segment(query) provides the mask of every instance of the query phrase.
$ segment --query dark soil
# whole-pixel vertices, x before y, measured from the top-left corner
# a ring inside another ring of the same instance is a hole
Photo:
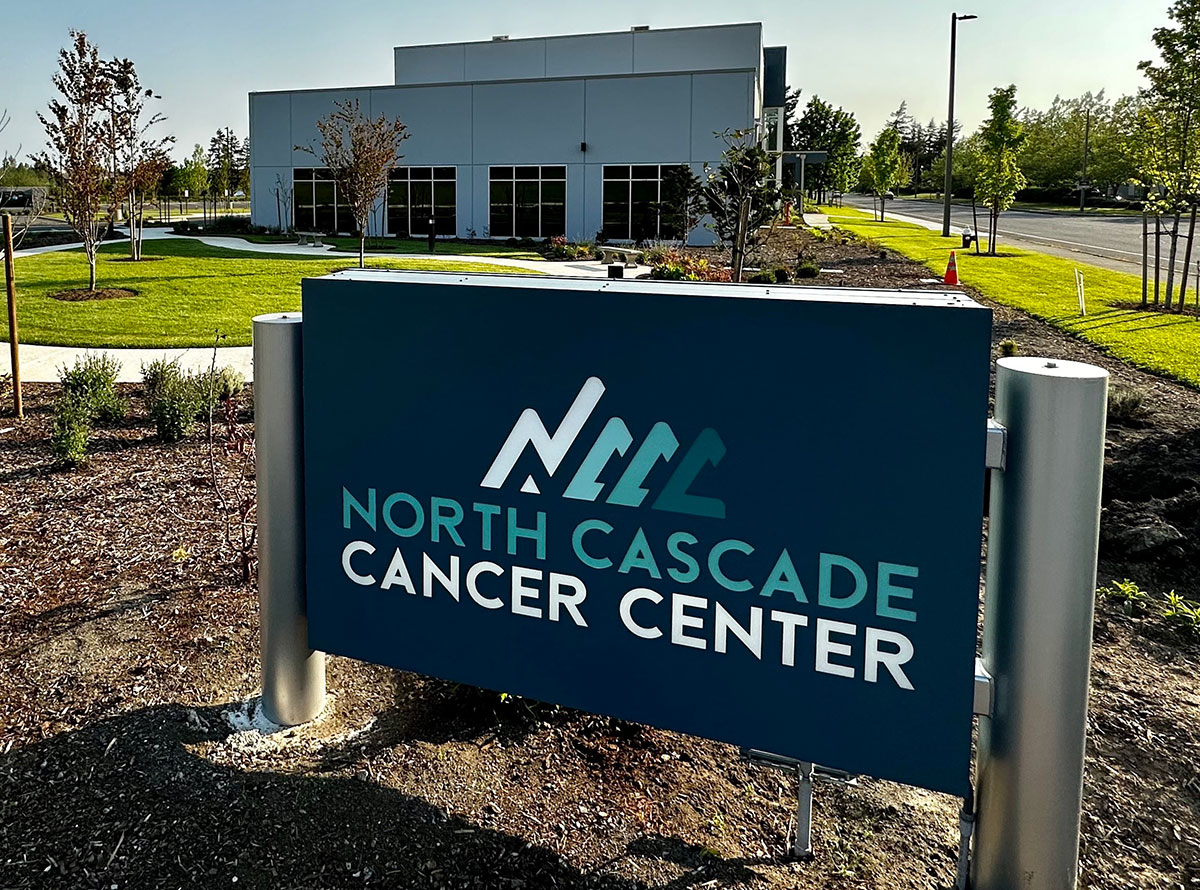
[[[779,228],[766,243],[749,253],[747,266],[755,268],[784,268],[793,270],[804,261],[814,262],[822,271],[816,278],[798,279],[794,283],[801,286],[835,287],[914,288],[928,289],[943,287],[940,280],[930,283],[933,273],[896,252],[879,248],[841,231],[816,232],[811,230]],[[711,263],[728,267],[730,256],[728,248],[688,248],[689,252],[708,257]]]
[[[50,408],[57,386],[26,386],[27,420],[0,417],[0,856],[0,887],[62,887],[441,888],[949,888],[954,880],[959,800],[864,777],[856,787],[818,786],[812,863],[791,863],[783,855],[795,801],[793,782],[781,773],[746,766],[730,746],[459,686],[341,658],[329,659],[330,706],[313,724],[267,735],[250,728],[258,683],[256,594],[241,578],[234,527],[218,505],[210,454],[202,431],[173,446],[156,442],[137,386],[123,388],[132,410],[125,424],[94,432],[89,463],[77,470],[58,469],[49,456]],[[1115,382],[1144,389],[1148,412],[1135,426],[1109,426],[1100,582],[1130,578],[1152,593],[1132,616],[1107,597],[1098,601],[1084,814],[1081,887],[1194,887],[1200,878],[1200,641],[1157,615],[1166,589],[1200,600],[1200,394],[1121,364],[1084,343],[1010,309],[995,306],[994,343],[1012,337],[1024,353],[1095,362],[1110,368]],[[801,242],[821,266],[841,262],[856,283],[902,286],[929,273],[891,255],[872,274],[866,245]],[[220,491],[230,491],[245,467],[239,452],[212,451]],[[1136,533],[1147,514],[1158,517],[1181,535],[1156,544]]]
[[[120,299],[134,297],[139,293],[135,290],[122,288],[98,288],[91,290],[84,288],[79,288],[55,292],[49,295],[53,299],[68,302],[78,302],[98,300]]]

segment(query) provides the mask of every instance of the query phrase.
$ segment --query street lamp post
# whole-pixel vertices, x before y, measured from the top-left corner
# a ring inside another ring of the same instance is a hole
[[[951,21],[949,90],[949,102],[946,141],[944,191],[943,237],[950,236],[952,176],[952,160],[954,136],[954,107],[956,40],[957,21],[977,19],[976,15],[971,14],[963,15],[952,13]]]

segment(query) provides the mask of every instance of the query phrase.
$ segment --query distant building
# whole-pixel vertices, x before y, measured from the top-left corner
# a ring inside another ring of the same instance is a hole
[[[331,112],[335,101],[358,99],[365,114],[399,117],[408,127],[401,164],[372,216],[368,234],[426,237],[432,216],[437,235],[499,239],[564,235],[573,240],[591,239],[601,230],[610,241],[670,238],[657,212],[663,169],[686,162],[700,174],[704,163],[717,164],[724,145],[715,133],[757,127],[776,152],[782,148],[780,126],[785,87],[786,47],[763,47],[761,23],[712,26],[514,39],[395,48],[395,85],[250,94],[252,222],[270,227],[288,222],[280,198],[291,192],[295,229],[349,233],[354,224],[333,183],[313,155],[295,150],[296,145],[320,146],[315,122]],[[712,233],[699,229],[692,238],[696,244],[712,240]]]
[[[11,186],[9,187],[0,187],[0,211],[15,213],[24,213],[45,205],[48,195],[48,188],[44,186]]]

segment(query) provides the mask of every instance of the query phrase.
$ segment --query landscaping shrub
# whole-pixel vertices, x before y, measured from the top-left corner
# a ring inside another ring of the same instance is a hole
[[[225,366],[219,369],[210,370],[188,378],[196,388],[199,405],[198,413],[201,418],[205,417],[220,403],[226,401],[241,392],[245,386],[245,377],[231,366]]]
[[[73,465],[81,464],[85,461],[92,414],[92,408],[86,397],[76,392],[64,391],[53,405],[53,423],[51,441],[52,454],[62,462]]]
[[[188,220],[183,220],[174,224],[173,233],[180,235],[195,235],[200,234],[221,235],[267,234],[273,231],[272,227],[253,225],[249,214],[243,215],[224,215],[208,221],[200,223]]]
[[[177,442],[187,435],[203,405],[201,392],[195,378],[178,371],[178,362],[175,366],[177,373],[167,373],[158,382],[156,388],[149,398],[149,415],[161,440],[168,442]]]
[[[793,279],[791,273],[785,268],[763,268],[756,272],[747,279],[747,282],[765,284],[788,283]]]
[[[1009,337],[999,342],[1000,352],[1002,357],[1012,357],[1018,355],[1019,351],[1019,346],[1017,342]]]
[[[650,244],[644,251],[644,259],[646,264],[652,266],[660,264],[668,260],[679,252],[678,245],[667,242],[658,241]]]
[[[799,263],[796,268],[795,275],[795,279],[808,278],[814,278],[818,277],[820,270],[818,265],[811,261],[806,260]]]
[[[1118,424],[1135,424],[1147,416],[1150,411],[1145,403],[1145,392],[1140,388],[1118,384],[1113,386],[1108,393],[1108,421]]]
[[[121,366],[116,358],[106,353],[86,353],[76,360],[74,366],[69,368],[65,365],[59,368],[60,382],[65,393],[78,397],[89,412],[89,422],[113,423],[123,418],[126,412],[125,402],[115,392],[115,382]]]
[[[679,249],[671,249],[660,262],[652,265],[650,278],[660,280],[679,280],[729,282],[731,278],[730,270],[711,266],[708,260]]]
[[[178,360],[157,359],[141,365],[141,372],[146,395],[148,400],[152,401],[166,377],[177,377],[183,374]]]

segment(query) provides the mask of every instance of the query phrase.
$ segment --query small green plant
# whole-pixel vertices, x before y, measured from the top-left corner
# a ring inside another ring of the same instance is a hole
[[[1146,417],[1149,413],[1148,407],[1145,403],[1145,391],[1137,387],[1118,384],[1109,389],[1108,396],[1108,420],[1114,423],[1121,424],[1135,423]]]
[[[1013,339],[1007,338],[999,342],[1000,353],[1002,357],[1010,357],[1017,356],[1019,352],[1019,344]]]
[[[1172,623],[1191,631],[1200,630],[1200,603],[1183,598],[1171,590],[1166,596],[1166,607],[1162,613],[1162,617]]]
[[[189,378],[196,388],[199,401],[198,414],[206,416],[219,404],[227,401],[242,392],[245,386],[245,377],[231,366],[225,366],[219,369],[209,370]]]
[[[806,260],[798,263],[795,272],[795,279],[815,278],[819,276],[820,270],[819,266],[814,262]]]
[[[89,424],[94,422],[111,423],[121,420],[126,414],[126,404],[115,392],[116,378],[121,368],[120,361],[107,353],[87,353],[77,359],[72,367],[63,366],[59,368],[59,377],[64,392],[79,397],[89,413]]]
[[[1141,590],[1136,583],[1127,578],[1119,581],[1113,580],[1112,585],[1099,588],[1096,592],[1104,597],[1118,602],[1126,613],[1131,615],[1140,610],[1147,596],[1146,592]]]
[[[79,465],[85,461],[92,417],[92,408],[85,396],[66,390],[53,404],[53,423],[51,441],[52,452],[57,459],[69,465]]]
[[[185,437],[203,406],[201,391],[194,377],[182,373],[176,374],[168,373],[158,383],[156,389],[149,397],[149,414],[161,439],[167,442],[176,442]]]
[[[178,359],[157,359],[147,363],[142,363],[141,368],[142,379],[147,398],[152,401],[164,381],[169,377],[176,378],[182,376],[182,370]]]

